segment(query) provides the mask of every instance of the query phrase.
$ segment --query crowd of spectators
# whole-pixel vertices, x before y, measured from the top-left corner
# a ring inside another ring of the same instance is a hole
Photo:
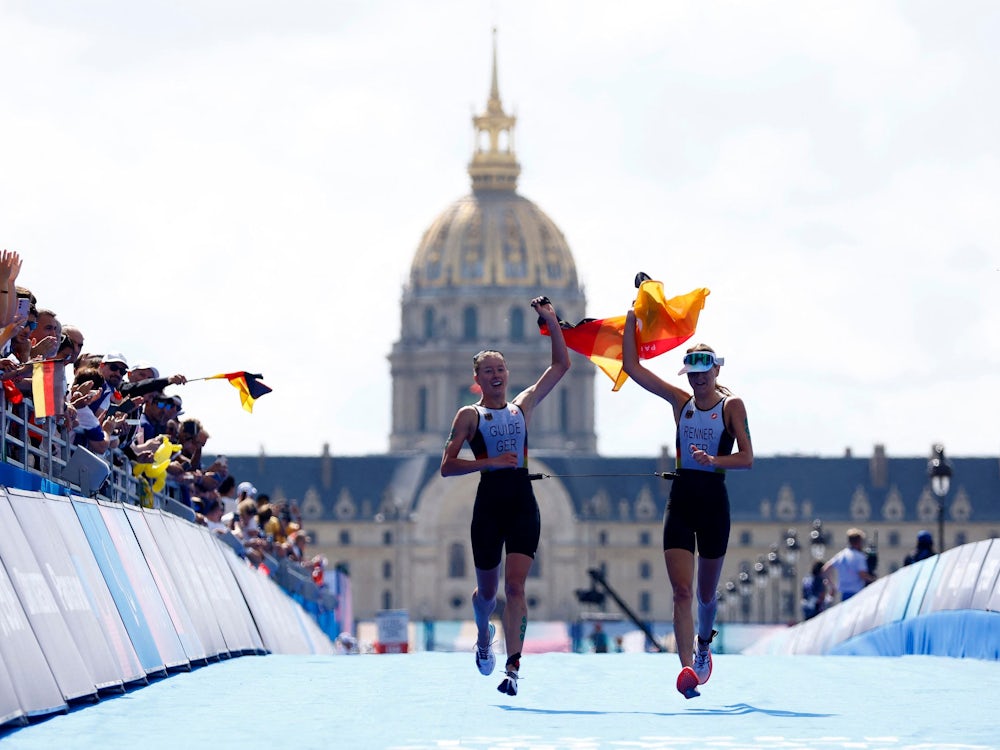
[[[0,254],[0,379],[3,385],[2,404],[26,404],[29,421],[36,426],[49,420],[72,452],[83,448],[118,469],[131,473],[138,480],[140,501],[151,500],[155,492],[163,492],[192,511],[196,522],[239,542],[237,546],[254,565],[266,565],[268,560],[284,560],[304,566],[320,586],[327,561],[319,556],[307,557],[307,538],[295,502],[272,501],[247,482],[237,484],[222,454],[209,461],[202,456],[211,435],[199,419],[184,414],[182,397],[175,390],[188,381],[181,373],[162,377],[156,365],[145,361],[131,362],[123,352],[86,352],[83,329],[63,323],[51,308],[41,306],[32,290],[16,284],[23,260],[17,252],[5,250]],[[38,418],[32,401],[34,365],[42,362],[53,363],[58,390],[54,405],[44,419]]]

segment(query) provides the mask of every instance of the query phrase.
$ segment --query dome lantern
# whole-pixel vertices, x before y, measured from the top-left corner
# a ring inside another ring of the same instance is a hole
[[[476,146],[468,168],[474,191],[499,190],[516,190],[520,167],[514,152],[513,129],[517,118],[505,112],[499,94],[497,62],[496,28],[493,32],[493,53],[491,87],[485,112],[473,117],[476,139]]]

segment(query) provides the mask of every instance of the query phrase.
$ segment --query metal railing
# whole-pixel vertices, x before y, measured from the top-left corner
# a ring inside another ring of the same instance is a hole
[[[4,463],[41,477],[77,495],[137,506],[156,508],[175,514],[193,522],[196,517],[194,510],[179,500],[179,489],[168,482],[162,492],[152,492],[144,479],[134,476],[132,462],[123,454],[114,451],[108,461],[108,476],[96,486],[90,486],[85,477],[70,477],[68,472],[74,452],[83,449],[73,446],[70,435],[58,418],[35,419],[33,404],[27,396],[16,405],[0,394],[0,459]],[[338,605],[336,595],[315,585],[309,570],[288,560],[267,556],[265,562],[271,578],[299,603],[318,623],[332,640],[338,635],[332,614]],[[227,540],[237,553],[245,557],[241,542],[232,533]]]
[[[66,470],[74,449],[68,433],[61,427],[59,418],[34,419],[31,399],[25,398],[19,403],[13,404],[2,398],[3,407],[0,411],[0,454],[5,463],[38,475],[67,488],[81,496],[98,497],[111,501],[140,506],[144,492],[143,481],[132,474],[132,463],[124,454],[116,453],[108,462],[109,474],[99,487],[87,487],[66,477]],[[151,507],[160,508],[193,520],[194,511],[176,499],[168,486],[166,492],[152,493]]]

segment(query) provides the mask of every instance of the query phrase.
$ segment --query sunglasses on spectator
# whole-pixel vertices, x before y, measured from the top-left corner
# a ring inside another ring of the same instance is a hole
[[[108,368],[114,372],[121,374],[124,374],[128,372],[127,366],[117,363],[108,363]]]
[[[178,408],[176,403],[172,400],[158,400],[155,402],[157,407],[162,408],[171,408],[175,409]]]
[[[36,330],[38,325],[37,321],[26,321],[23,326],[30,331]]]

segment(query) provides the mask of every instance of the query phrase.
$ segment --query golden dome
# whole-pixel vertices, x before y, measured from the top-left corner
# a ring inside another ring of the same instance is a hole
[[[547,290],[578,289],[575,261],[562,233],[555,224],[538,206],[515,192],[520,169],[513,148],[513,129],[517,118],[504,112],[498,91],[495,38],[491,89],[485,112],[472,118],[478,144],[468,167],[473,193],[454,203],[438,216],[425,233],[413,259],[410,276],[411,291],[447,287],[520,286]]]
[[[478,191],[455,202],[437,217],[425,234],[413,260],[410,281],[412,289],[457,286],[523,286],[546,289],[577,288],[576,265],[564,237],[552,220],[535,204],[511,191],[487,190]]]

